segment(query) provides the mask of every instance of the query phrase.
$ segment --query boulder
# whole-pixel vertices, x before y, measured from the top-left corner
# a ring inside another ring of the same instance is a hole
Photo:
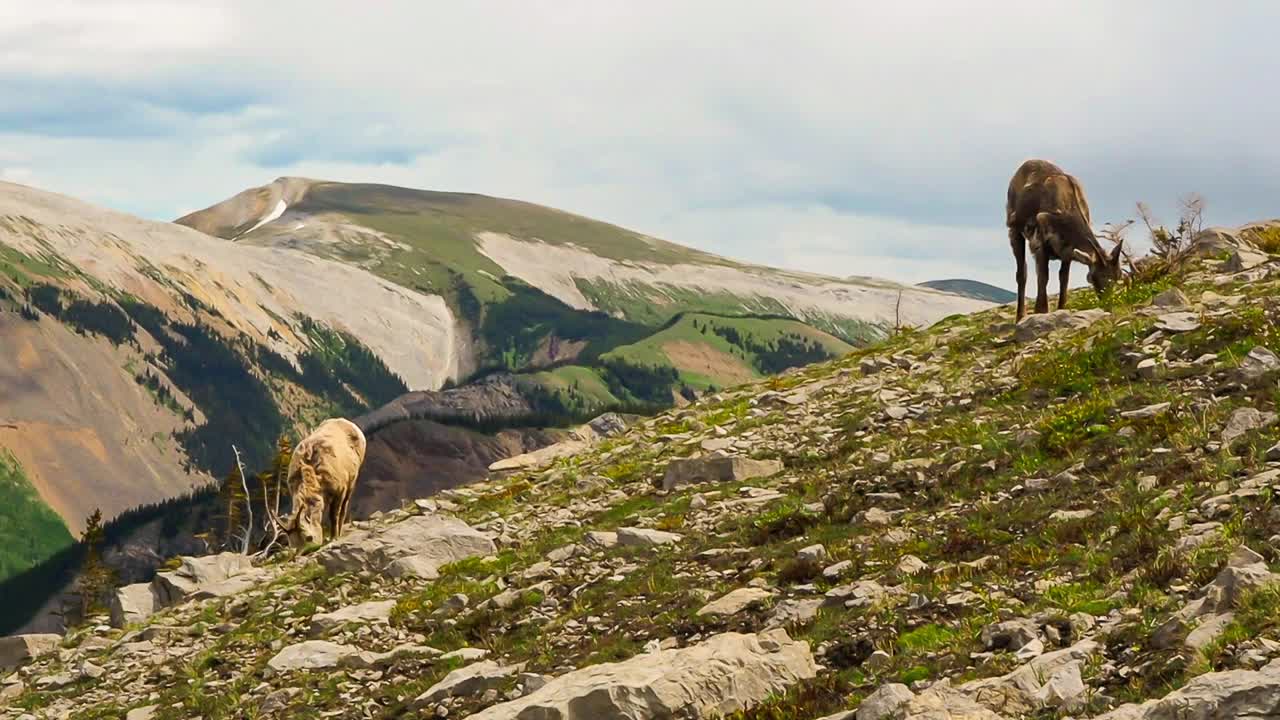
[[[680,534],[645,528],[626,527],[618,529],[616,535],[617,543],[622,546],[648,547],[678,543],[682,538]]]
[[[39,634],[23,634],[0,637],[0,672],[6,672],[24,665],[42,656],[57,651],[63,637],[57,634],[47,633]]]
[[[1224,272],[1239,272],[1251,269],[1267,262],[1270,258],[1267,254],[1244,248],[1236,248],[1220,268]]]
[[[156,600],[154,608],[158,609],[178,604],[200,591],[205,591],[236,576],[254,570],[250,557],[237,553],[225,552],[213,555],[197,557],[181,557],[179,568],[173,571],[158,573],[152,582]],[[133,599],[138,599],[139,592]]]
[[[1004,718],[943,682],[934,685],[919,694],[898,709],[897,716],[904,720],[1004,720]]]
[[[346,607],[332,612],[317,614],[312,617],[309,631],[310,637],[318,637],[330,631],[341,627],[349,623],[355,623],[363,625],[378,624],[385,624],[389,622],[391,612],[397,602],[393,600],[373,601]]]
[[[1035,622],[1026,617],[990,624],[981,631],[980,638],[987,650],[1018,650],[1027,645],[1039,637],[1039,629]]]
[[[1190,332],[1200,327],[1199,315],[1195,312],[1183,311],[1169,313],[1159,316],[1156,325],[1157,329],[1172,333]]]
[[[1014,333],[1015,340],[1022,343],[1029,342],[1063,329],[1082,329],[1090,326],[1110,314],[1106,311],[1098,309],[1080,311],[1060,310],[1047,313],[1039,313],[1026,316],[1016,327]]]
[[[1229,418],[1225,428],[1222,433],[1222,442],[1229,445],[1235,440],[1251,431],[1265,427],[1275,423],[1277,419],[1277,413],[1266,411],[1261,411],[1251,407],[1237,408]]]
[[[479,695],[487,690],[500,687],[508,678],[520,671],[520,666],[504,666],[492,661],[485,660],[476,662],[453,671],[416,698],[414,704],[417,708],[433,704],[450,697]]]
[[[1267,374],[1280,369],[1280,357],[1264,346],[1255,346],[1246,356],[1237,370],[1237,379],[1243,384],[1252,385],[1264,378]]]
[[[1194,678],[1182,688],[1163,697],[1140,704],[1124,705],[1098,717],[1097,720],[1216,720],[1220,718],[1268,718],[1280,716],[1280,660],[1274,660],[1258,671],[1238,670],[1209,673]]]
[[[488,555],[497,551],[493,541],[461,520],[448,516],[424,513],[382,528],[352,531],[318,551],[315,557],[325,569],[332,573],[368,570],[379,572],[388,570],[390,565],[401,558],[416,556],[415,565],[419,570],[433,564],[436,568],[465,558]]]
[[[736,589],[713,601],[708,603],[696,612],[698,616],[731,616],[743,611],[754,605],[760,604],[773,597],[773,593],[761,588],[747,587]]]
[[[1005,675],[972,681],[961,685],[957,689],[985,707],[997,710],[1003,714],[1018,716],[1031,713],[1049,703],[1070,702],[1062,696],[1070,695],[1074,687],[1070,667],[1074,664],[1078,673],[1079,665],[1100,650],[1100,644],[1086,639],[1068,648],[1040,655]]]
[[[129,624],[141,622],[152,615],[159,608],[156,593],[152,583],[137,583],[124,586],[117,589],[112,596],[110,602],[110,624],[116,628],[122,628]]]
[[[1159,294],[1151,300],[1151,306],[1159,308],[1181,308],[1190,306],[1190,301],[1181,289],[1175,287],[1167,290]]]
[[[856,720],[885,720],[894,716],[900,708],[913,700],[915,695],[906,685],[899,683],[889,683],[880,687],[860,703],[854,716]]]
[[[587,720],[637,720],[641,718],[714,718],[749,708],[771,696],[779,695],[798,682],[816,677],[817,667],[806,642],[791,640],[782,629],[759,634],[722,633],[690,647],[664,650],[638,655],[625,661],[590,666],[561,675],[527,696],[490,707],[470,716],[472,720]]]
[[[314,670],[340,667],[360,669],[383,667],[402,657],[410,655],[422,655],[430,657],[444,657],[439,650],[426,646],[407,644],[398,646],[389,651],[382,653],[364,651],[359,648],[324,640],[307,640],[284,648],[268,661],[268,667],[278,673],[302,670]]]
[[[777,603],[771,612],[766,623],[766,627],[783,627],[795,625],[804,625],[815,619],[824,602],[822,598],[811,598],[807,599],[788,599]]]
[[[677,459],[670,462],[661,480],[657,484],[666,491],[682,485],[711,482],[738,482],[761,477],[769,477],[779,472],[784,468],[780,460],[758,460],[737,456],[709,457]]]

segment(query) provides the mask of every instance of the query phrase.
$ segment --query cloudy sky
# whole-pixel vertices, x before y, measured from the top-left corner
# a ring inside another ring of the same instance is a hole
[[[1169,220],[1178,195],[1195,190],[1207,197],[1210,224],[1231,224],[1280,215],[1280,145],[1272,138],[1280,116],[1275,39],[1280,3],[1237,1],[1215,5],[1174,0],[1047,3],[935,0],[790,2],[629,0],[294,2],[0,1],[0,176],[164,221],[285,174],[484,193],[548,204],[740,259],[840,275],[876,275],[911,281],[965,275],[1010,287],[1013,267],[1003,229],[1004,195],[1011,172],[1028,156],[1051,158],[1082,179],[1097,223],[1133,217],[1133,202],[1144,199]]]

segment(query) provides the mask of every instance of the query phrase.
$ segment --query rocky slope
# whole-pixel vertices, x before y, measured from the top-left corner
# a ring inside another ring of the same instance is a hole
[[[827,363],[702,398],[544,466],[520,469],[356,524],[350,535],[301,557],[248,562],[234,555],[187,559],[150,583],[119,590],[111,623],[91,624],[64,638],[30,637],[0,642],[0,665],[23,665],[0,682],[6,718],[442,717],[517,718],[945,718],[1104,717],[1110,720],[1276,716],[1280,706],[1280,587],[1276,573],[1280,517],[1271,500],[1280,481],[1277,409],[1280,261],[1248,248],[1246,235],[1217,234],[1209,248],[1230,250],[1169,275],[1151,272],[1101,303],[1082,291],[1070,310],[1032,317],[1015,328],[1007,308],[954,318]]]

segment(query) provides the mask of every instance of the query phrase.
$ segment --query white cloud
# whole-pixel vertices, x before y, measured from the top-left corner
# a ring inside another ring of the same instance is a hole
[[[1209,11],[1191,2],[1088,2],[1048,6],[994,2],[797,3],[729,2],[383,3],[10,3],[0,0],[0,143],[24,148],[22,158],[0,164],[28,168],[49,188],[155,217],[170,218],[283,174],[482,192],[554,205],[731,256],[834,274],[879,274],[905,280],[962,275],[1011,286],[1012,262],[1001,223],[1007,178],[1026,156],[1048,156],[1082,177],[1098,222],[1132,216],[1132,202],[1145,198],[1167,217],[1177,193],[1198,189],[1208,198],[1210,222],[1235,223],[1270,215],[1280,182],[1272,125],[1280,100],[1261,90],[1280,64],[1268,50],[1280,5],[1233,3]],[[24,98],[37,90],[46,95],[39,106]],[[31,86],[34,75],[58,91]]]

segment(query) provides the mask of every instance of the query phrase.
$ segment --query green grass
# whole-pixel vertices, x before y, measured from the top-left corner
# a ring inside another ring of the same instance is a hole
[[[5,580],[26,571],[71,545],[73,538],[62,520],[40,497],[25,475],[23,469],[14,456],[0,447],[0,580]]]

